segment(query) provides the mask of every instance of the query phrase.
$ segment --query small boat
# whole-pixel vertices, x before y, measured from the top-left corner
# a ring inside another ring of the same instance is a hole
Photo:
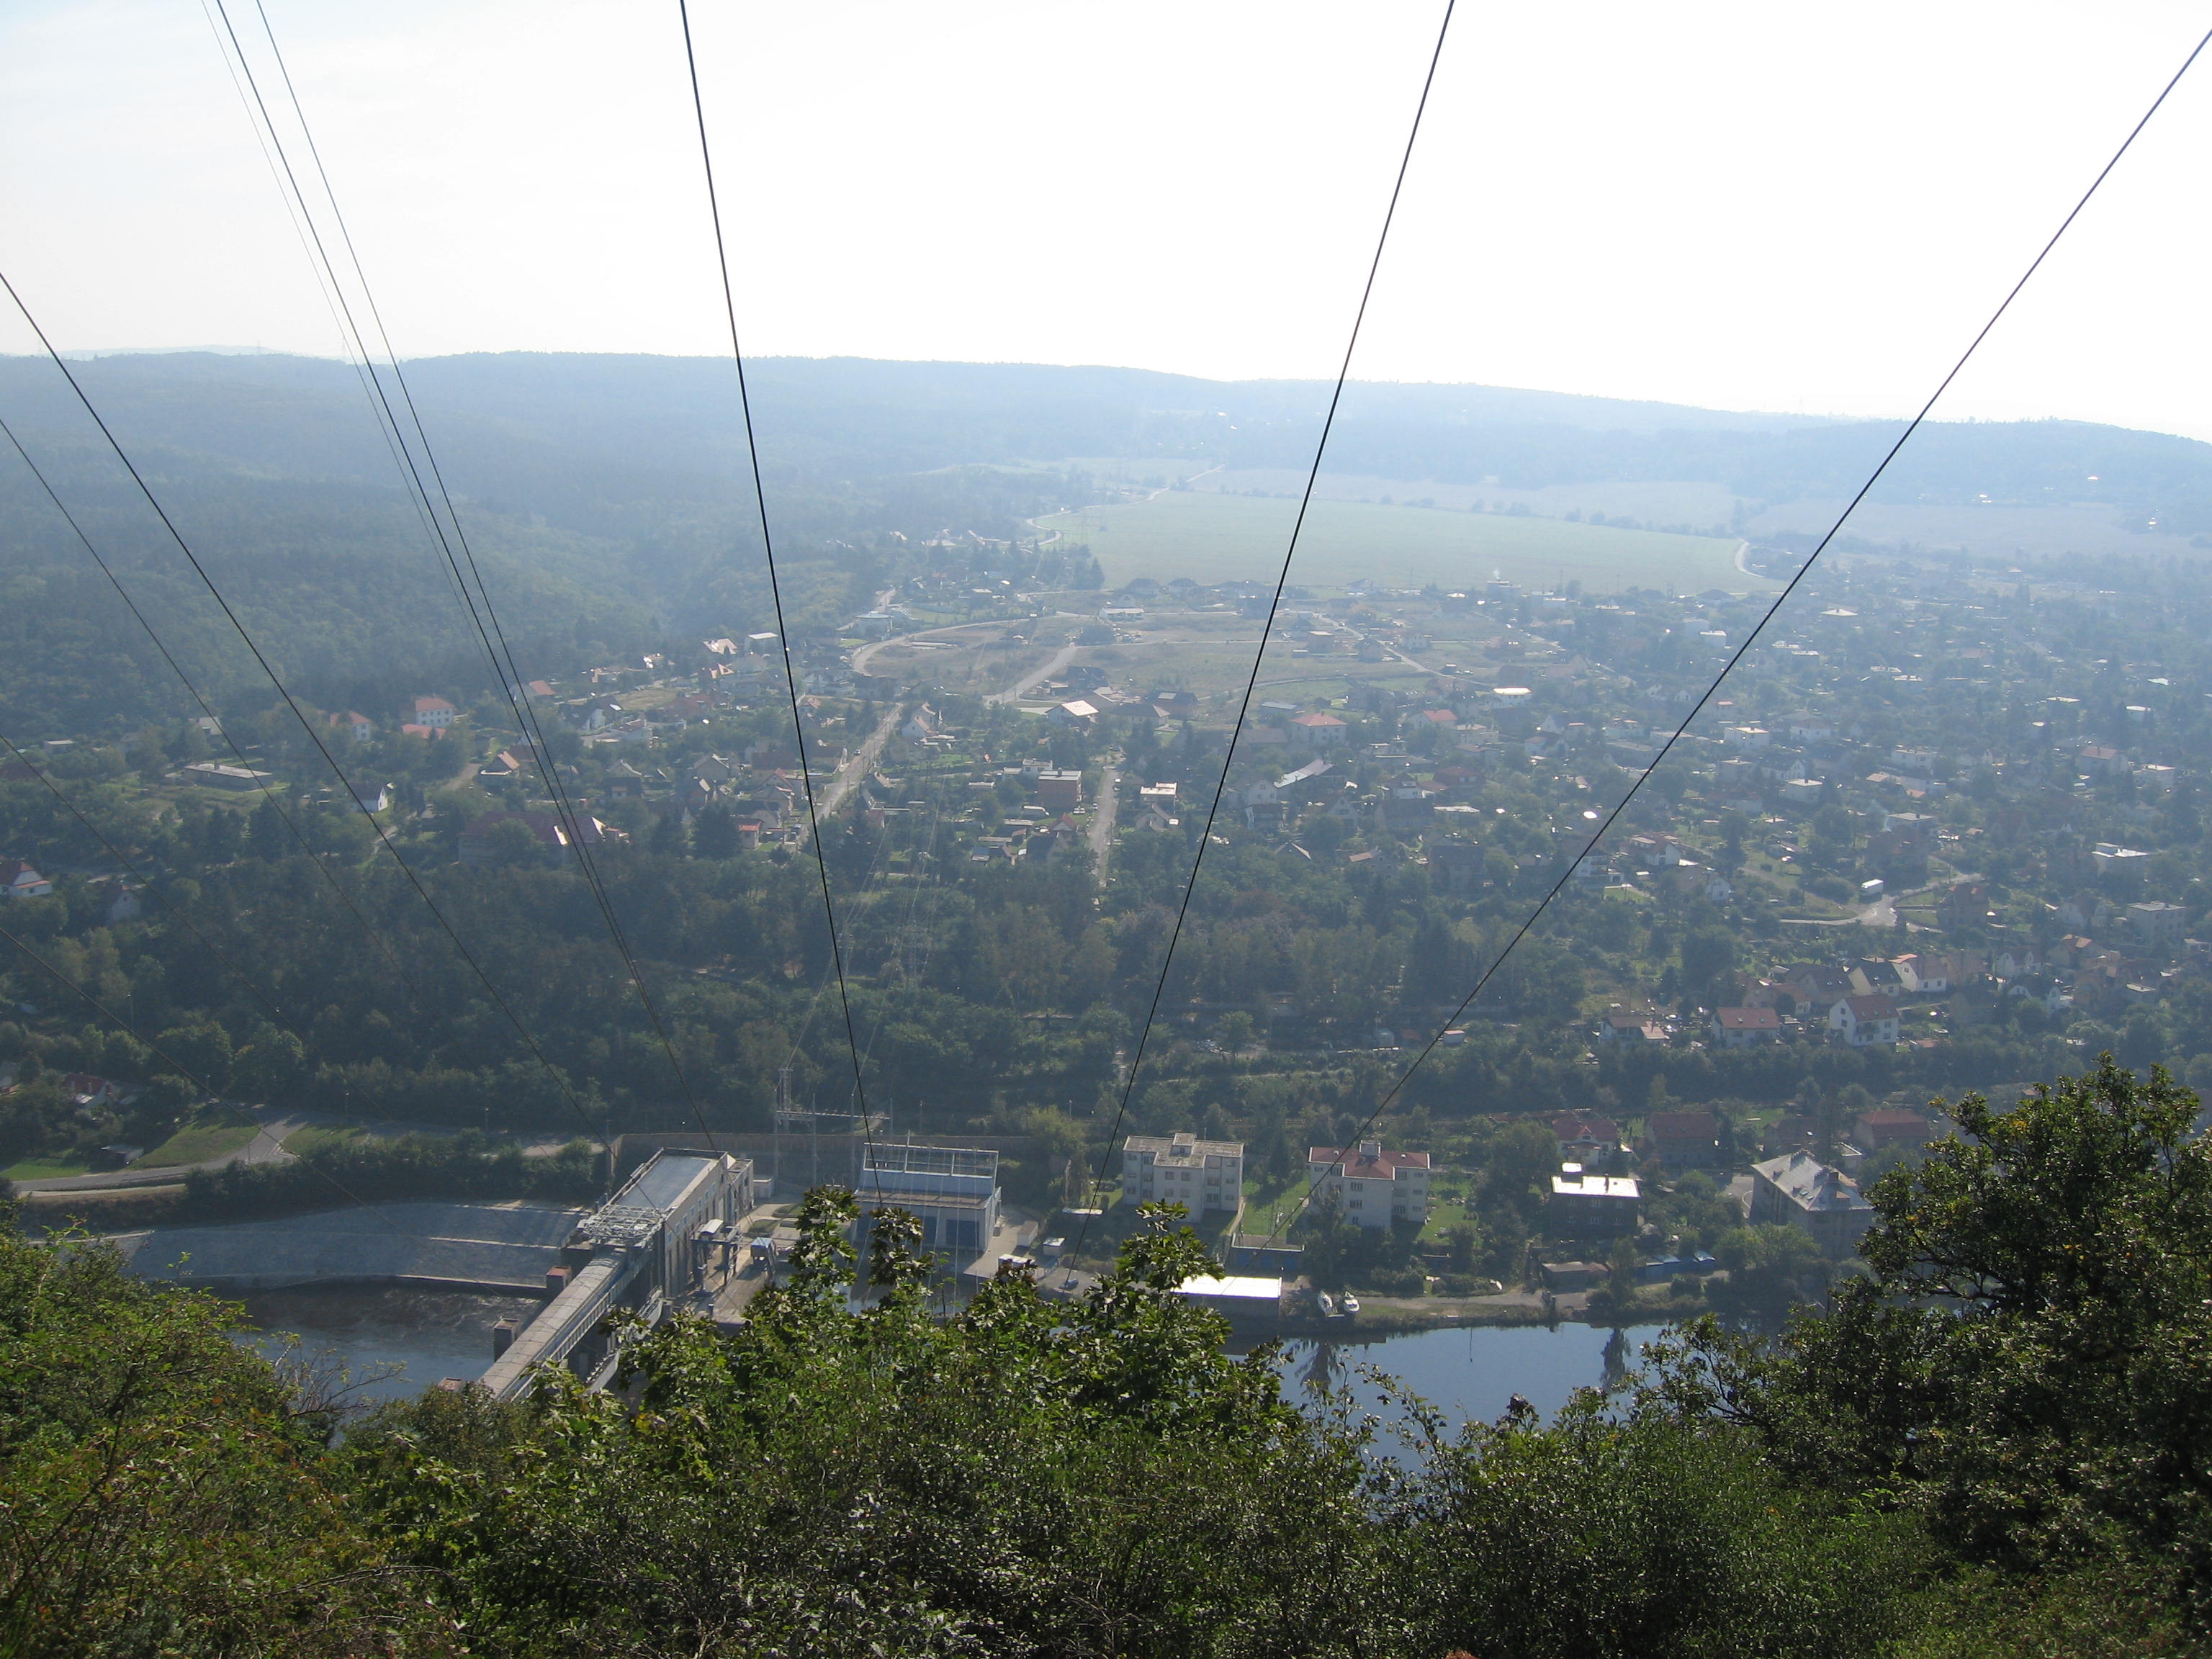
[[[1341,1312],[1346,1316],[1355,1316],[1360,1312],[1360,1304],[1356,1295],[1347,1290],[1341,1298]]]
[[[1316,1302],[1319,1314],[1322,1318],[1328,1319],[1337,1316],[1334,1301],[1328,1292],[1316,1292]]]

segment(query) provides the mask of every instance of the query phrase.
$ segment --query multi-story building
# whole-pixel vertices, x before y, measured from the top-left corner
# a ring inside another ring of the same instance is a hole
[[[1243,1143],[1201,1139],[1190,1132],[1179,1132],[1171,1136],[1129,1135],[1125,1140],[1122,1184],[1122,1197],[1131,1203],[1177,1201],[1194,1216],[1217,1211],[1235,1213],[1242,1203]]]
[[[1633,1232],[1638,1224],[1641,1199],[1639,1184],[1634,1178],[1594,1174],[1577,1163],[1563,1164],[1559,1174],[1553,1176],[1547,1223],[1555,1236],[1583,1235],[1607,1237]]]
[[[1897,1006],[1888,996],[1876,994],[1846,997],[1837,1003],[1832,1010],[1827,1024],[1850,1047],[1867,1047],[1898,1042],[1901,1020]]]
[[[1748,1218],[1753,1224],[1791,1224],[1807,1232],[1832,1257],[1850,1255],[1874,1218],[1873,1206],[1863,1197],[1856,1182],[1841,1170],[1821,1163],[1808,1152],[1798,1151],[1754,1164]]]
[[[996,1177],[998,1153],[991,1150],[873,1142],[865,1146],[855,1191],[864,1216],[879,1206],[906,1209],[921,1223],[923,1248],[964,1259],[985,1249],[1000,1224],[1000,1194]]]
[[[1430,1153],[1386,1151],[1378,1139],[1362,1140],[1356,1148],[1310,1147],[1308,1158],[1309,1179],[1316,1197],[1333,1192],[1346,1218],[1368,1227],[1386,1228],[1401,1220],[1419,1225],[1428,1214],[1432,1170]]]

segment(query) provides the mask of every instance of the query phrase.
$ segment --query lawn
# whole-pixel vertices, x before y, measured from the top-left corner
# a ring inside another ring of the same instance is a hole
[[[90,1166],[82,1163],[30,1158],[0,1170],[0,1180],[14,1181],[46,1179],[79,1176],[88,1172]]]
[[[1527,586],[1548,589],[1577,580],[1591,592],[1644,586],[1692,592],[1711,586],[1766,591],[1775,585],[1735,569],[1734,540],[1599,526],[1556,519],[1317,500],[1308,516],[1289,580],[1294,584],[1339,588],[1360,577],[1400,586],[1466,589],[1498,574]],[[1091,546],[1111,586],[1146,574],[1163,581],[1183,575],[1207,584],[1234,580],[1273,581],[1296,519],[1297,504],[1293,499],[1170,490],[1144,501],[1091,507],[1037,520],[1038,526]]]
[[[218,1158],[245,1146],[258,1133],[258,1126],[250,1119],[234,1118],[227,1115],[196,1120],[181,1127],[166,1141],[145,1153],[131,1166],[138,1169],[185,1165]]]

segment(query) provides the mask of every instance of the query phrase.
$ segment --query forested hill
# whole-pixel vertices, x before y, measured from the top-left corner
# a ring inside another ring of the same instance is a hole
[[[544,672],[649,648],[669,634],[763,624],[765,600],[735,376],[722,359],[505,353],[423,360],[410,368],[413,390],[519,647]],[[1054,465],[1080,456],[1157,462],[1161,483],[1214,469],[1302,469],[1309,462],[1328,392],[1322,382],[1224,382],[1103,368],[766,358],[754,366],[751,390],[778,535],[797,568],[836,555],[801,586],[827,617],[880,574],[865,554],[885,531],[1017,535],[1024,519],[1084,496],[1086,478]],[[331,701],[401,683],[465,684],[477,652],[352,368],[334,360],[181,352],[114,356],[78,364],[85,386],[279,664]],[[1354,384],[1331,439],[1332,473],[1529,489],[1590,483],[1693,482],[1758,506],[1846,496],[1896,435],[1895,424],[1740,413],[1474,386]],[[80,730],[188,713],[158,659],[15,457],[0,453],[0,648],[15,665],[0,680],[0,712],[13,728]],[[2191,535],[2212,532],[2212,444],[2113,428],[2042,422],[1930,426],[1885,478],[1877,501],[2089,505],[2100,520]],[[0,408],[92,535],[216,694],[257,684],[247,661],[47,362],[0,357]]]
[[[1244,468],[1306,464],[1329,392],[1322,381],[1213,381],[1135,369],[774,357],[751,366],[762,452],[786,484],[815,486],[957,465],[1115,456]],[[491,511],[516,510],[582,533],[629,535],[641,509],[732,506],[748,492],[742,422],[734,375],[722,359],[512,353],[423,359],[409,374],[458,488]],[[1331,471],[1522,487],[1596,481],[1708,481],[1764,501],[1850,492],[1897,434],[1898,423],[1728,411],[1474,386],[1353,384],[1332,440]],[[172,462],[221,473],[392,486],[356,372],[331,360],[182,353],[119,356],[84,362],[79,370],[126,442],[161,450]],[[2212,527],[2212,444],[2081,422],[1931,423],[1889,472],[1875,499],[2070,501],[2156,516],[2167,529]],[[78,429],[57,375],[37,359],[0,359],[0,407],[34,432]]]

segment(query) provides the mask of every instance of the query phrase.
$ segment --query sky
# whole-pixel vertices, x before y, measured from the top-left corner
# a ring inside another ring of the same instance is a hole
[[[1891,416],[1918,406],[2212,20],[2198,6],[1924,0],[1840,7],[1622,3],[1503,7],[1460,0],[1352,372],[1368,380],[1465,381],[1736,408]],[[817,0],[802,6],[696,0],[694,22],[744,345],[750,353],[1131,365],[1221,378],[1326,377],[1337,370],[1443,10],[1432,2]],[[510,349],[708,355],[727,349],[675,0],[265,0],[398,350],[405,356]],[[0,264],[64,349],[251,346],[338,356],[342,343],[200,0],[16,0],[0,17]],[[2199,163],[2212,142],[2212,53],[2206,54],[1937,411],[1946,418],[2073,416],[2212,438],[2212,322],[2197,300],[2212,252]],[[228,0],[268,95],[279,92],[252,0]],[[18,319],[0,314],[0,352],[35,349]]]

